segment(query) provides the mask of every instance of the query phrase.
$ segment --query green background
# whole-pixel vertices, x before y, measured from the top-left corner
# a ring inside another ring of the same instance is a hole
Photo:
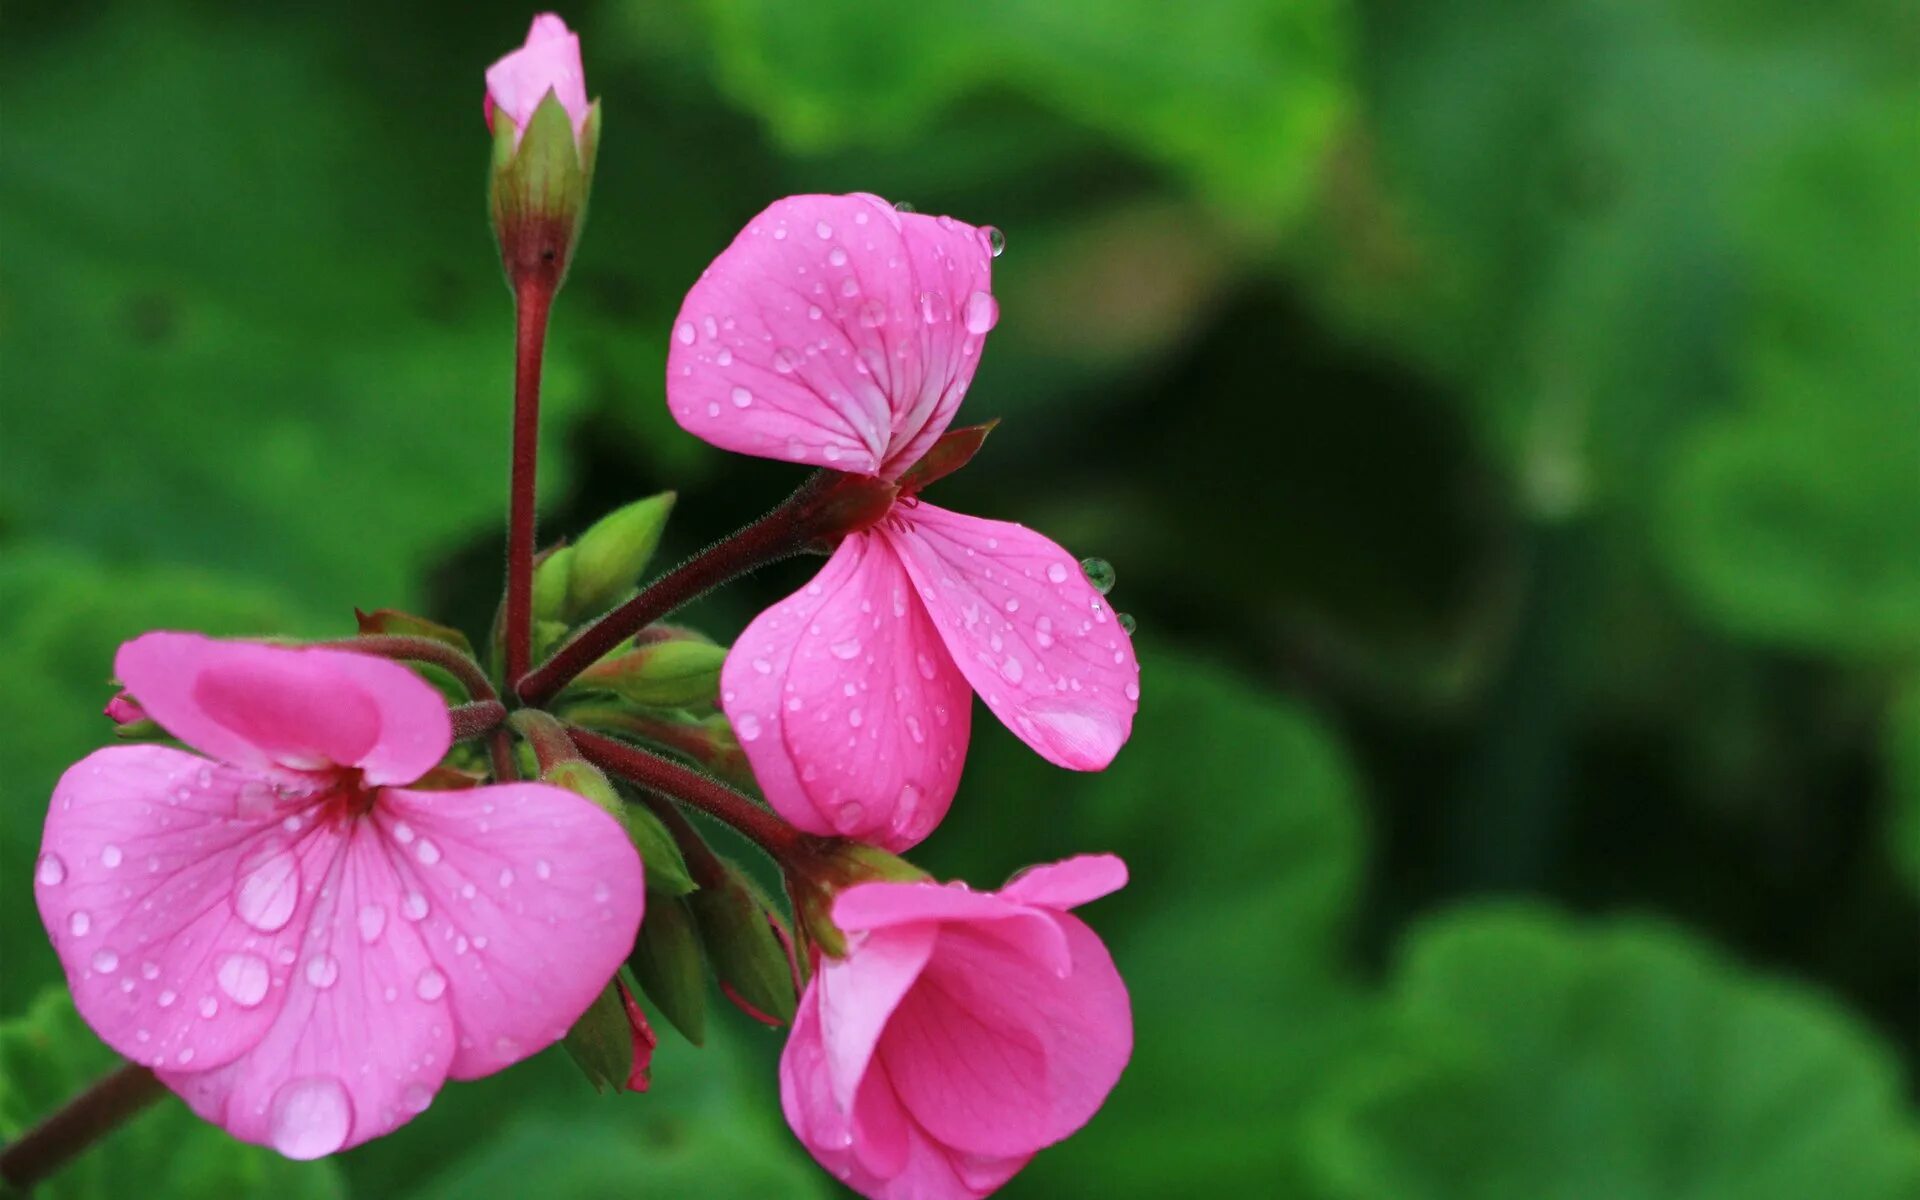
[[[954,813],[917,858],[986,886],[1026,863],[1103,848],[1130,860],[1131,887],[1089,910],[1134,993],[1139,1050],[1104,1111],[1007,1189],[1031,1197],[1217,1195],[1349,1200],[1909,1200],[1919,1195],[1920,913],[1920,11],[1896,0],[1202,0],[600,1],[569,9],[606,122],[590,220],[553,334],[542,486],[549,533],[577,532],[614,504],[672,486],[682,493],[666,551],[685,554],[774,503],[794,470],[713,452],[670,424],[660,395],[665,340],[684,289],[754,211],[787,192],[869,190],[1007,232],[994,280],[1003,312],[961,419],[1004,423],[941,503],[1030,524],[1119,568],[1115,604],[1139,617],[1145,698],[1132,743],[1105,776],[1065,776],[982,717]],[[9,5],[0,45],[0,1014],[0,1136],[17,1132],[109,1061],[64,1003],[27,886],[46,794],[62,766],[101,742],[112,647],[145,627],[342,635],[356,606],[404,606],[481,629],[498,588],[509,396],[510,311],[485,220],[481,71],[524,34],[523,7],[359,2],[327,7],[193,3]],[[115,1136],[46,1195],[831,1196],[779,1120],[772,1069],[780,1035],[736,1020],[696,1053],[667,1032],[651,1095],[597,1098],[557,1051],[482,1084],[452,1086],[406,1131],[324,1164],[297,1167],[234,1145],[172,1105]],[[704,603],[693,618],[722,639],[812,570],[791,563]]]

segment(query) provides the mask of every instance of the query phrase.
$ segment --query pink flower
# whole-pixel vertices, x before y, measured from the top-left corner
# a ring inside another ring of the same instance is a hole
[[[452,741],[448,714],[436,691],[397,663],[356,654],[151,633],[121,647],[114,672],[153,720],[208,757],[152,744],[101,749],[68,770],[55,789],[36,873],[36,899],[82,1016],[113,1049],[154,1071],[207,1120],[295,1159],[319,1157],[393,1130],[426,1108],[444,1080],[484,1077],[552,1043],[596,998],[632,947],[645,893],[639,858],[613,818],[575,794],[540,784],[509,784],[454,791],[405,790],[440,761]]]
[[[578,37],[559,16],[549,13],[534,17],[523,47],[496,61],[486,72],[487,91],[485,109],[490,128],[495,111],[502,111],[522,133],[538,106],[552,91],[571,119],[577,136],[589,116],[591,106],[587,97]]]
[[[782,1104],[789,1124],[820,1164],[873,1200],[942,1200],[983,1196],[1001,1186],[1037,1151],[1074,1133],[1098,1110],[1131,1056],[1132,1022],[1127,992],[1101,940],[1066,910],[1123,887],[1127,871],[1118,857],[1082,856],[1025,872],[995,894],[927,883],[868,883],[849,888],[834,901],[833,920],[849,936],[847,957],[823,959],[803,999],[781,1061]]]
[[[147,720],[147,715],[137,703],[133,701],[124,690],[111,697],[102,714],[119,726],[139,723]]]
[[[1106,767],[1129,735],[1138,696],[1138,667],[1129,638],[1066,550],[1019,525],[965,516],[904,496],[880,525],[846,539],[811,584],[758,617],[736,642],[722,673],[722,703],[768,800],[788,821],[809,832],[850,836],[900,851],[922,840],[944,815],[955,793],[969,735],[970,689],[1019,737],[1053,763],[1083,771]],[[682,427],[721,448],[897,480],[951,423],[998,311],[991,294],[989,233],[949,218],[900,213],[877,196],[791,196],[754,219],[691,289],[674,328],[668,363],[668,406]]]

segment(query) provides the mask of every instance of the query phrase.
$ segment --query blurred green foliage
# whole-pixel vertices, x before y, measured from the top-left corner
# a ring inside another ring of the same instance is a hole
[[[1004,313],[962,419],[1008,421],[940,501],[1029,524],[1120,567],[1116,603],[1140,617],[1146,694],[1133,743],[1103,776],[1063,776],[983,719],[954,814],[917,858],[985,886],[1027,863],[1100,848],[1126,856],[1134,883],[1085,914],[1110,941],[1136,1002],[1136,1061],[1086,1132],[1035,1159],[1010,1196],[1281,1195],[1310,1200],[1895,1200],[1920,1194],[1912,1089],[1920,1025],[1920,599],[1920,17],[1894,0],[1811,6],[1719,0],[1313,0],[858,2],[595,0],[572,11],[606,123],[590,219],[548,359],[547,532],[577,534],[614,506],[671,487],[681,492],[662,557],[686,552],[772,504],[792,470],[711,452],[671,426],[659,395],[666,331],[687,284],[753,211],[787,191],[870,190],[1007,231],[995,283]],[[63,767],[103,741],[113,646],[144,627],[343,635],[354,607],[409,606],[484,634],[497,590],[507,435],[509,312],[484,221],[480,70],[521,37],[528,11],[499,3],[268,8],[132,2],[8,10],[0,84],[0,752],[0,1015],[0,1135],[12,1134],[110,1060],[72,1015],[25,889],[46,797]],[[557,1050],[490,1081],[451,1087],[404,1133],[305,1169],[235,1146],[171,1105],[100,1148],[48,1195],[126,1194],[477,1195],[829,1196],[834,1188],[782,1131],[771,1069],[780,1039],[717,1005],[704,1051],[664,1037],[651,1094],[597,1098]],[[804,577],[803,564],[729,590],[690,614],[720,640]]]

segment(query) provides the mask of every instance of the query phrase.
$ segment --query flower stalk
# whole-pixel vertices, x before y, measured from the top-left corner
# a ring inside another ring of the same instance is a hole
[[[149,1069],[129,1062],[103,1078],[0,1151],[0,1183],[25,1192],[165,1094],[165,1088]]]
[[[585,759],[612,775],[698,809],[734,828],[782,864],[805,855],[814,838],[790,825],[743,794],[709,776],[667,758],[574,726],[567,732]]]

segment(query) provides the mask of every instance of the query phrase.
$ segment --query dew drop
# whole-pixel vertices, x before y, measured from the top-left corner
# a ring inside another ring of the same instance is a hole
[[[218,969],[217,980],[222,990],[241,1007],[250,1008],[257,1006],[266,996],[270,980],[269,966],[265,960],[252,953],[241,953],[228,956]]]
[[[103,847],[101,854],[102,864],[109,869],[114,869],[120,866],[123,860],[123,854],[120,848],[113,844],[109,844]]]
[[[498,885],[502,888],[510,887],[514,883],[515,877],[513,870],[509,867],[503,867],[498,876]]]
[[[682,321],[677,327],[676,336],[679,342],[684,345],[692,345],[696,339],[696,331],[691,322]]]
[[[834,657],[843,660],[851,660],[859,656],[862,648],[859,640],[847,640],[832,644],[830,650]]]
[[[1131,613],[1122,612],[1117,614],[1116,620],[1121,629],[1129,635],[1133,634],[1137,627],[1137,622]]]
[[[848,802],[840,807],[837,813],[837,824],[843,833],[851,831],[856,828],[864,815],[863,805],[858,802]]]
[[[408,920],[416,922],[425,918],[429,910],[428,900],[419,891],[409,891],[403,899],[401,906],[402,915]]]
[[[969,333],[983,335],[994,327],[999,317],[999,308],[997,302],[990,294],[983,291],[974,291],[969,295],[964,308],[964,324]]]
[[[753,742],[759,738],[762,731],[758,720],[753,714],[742,714],[734,721],[735,731],[740,741],[745,742]]]
[[[278,844],[270,842],[254,850],[243,860],[232,897],[235,913],[249,926],[261,932],[272,933],[284,928],[291,918],[299,896],[299,870],[295,858]]]
[[[325,1076],[311,1076],[288,1081],[276,1091],[270,1105],[269,1127],[272,1146],[289,1159],[310,1160],[331,1154],[345,1144],[353,1124],[353,1111],[350,1096],[340,1080]]]
[[[551,878],[552,870],[552,865],[548,860],[540,859],[535,862],[535,872],[538,878],[544,881]]]
[[[38,865],[36,876],[38,883],[44,886],[55,886],[60,884],[66,879],[66,869],[63,860],[54,854],[49,853],[41,857]]]
[[[815,231],[817,236],[823,240],[831,238],[833,234],[833,230],[830,224],[824,221],[816,223]]]
[[[1138,684],[1130,682],[1125,686],[1124,693],[1129,701],[1138,702],[1140,695],[1140,690]]]
[[[331,955],[321,954],[309,959],[305,967],[304,974],[308,983],[315,988],[324,990],[331,987],[337,979],[339,971],[337,962]]]
[[[416,856],[419,862],[424,865],[431,866],[437,864],[441,859],[441,852],[435,843],[428,839],[422,838],[416,848]]]
[[[1079,566],[1090,584],[1100,595],[1106,595],[1112,590],[1117,580],[1117,573],[1108,561],[1096,557],[1091,557],[1081,560]]]
[[[844,249],[836,247],[829,253],[828,260],[831,266],[837,267],[841,267],[847,264],[848,257]]]
[[[1069,573],[1067,567],[1063,563],[1056,562],[1049,565],[1047,569],[1047,577],[1053,584],[1060,584],[1066,582]]]
[[[87,912],[81,910],[73,912],[69,919],[69,929],[74,937],[85,937],[91,929],[91,918]]]
[[[403,1090],[400,1100],[401,1107],[410,1113],[417,1114],[425,1111],[433,1100],[433,1090],[422,1084],[414,1083]]]
[[[370,944],[378,940],[384,931],[387,919],[387,912],[383,905],[376,903],[368,903],[360,909],[357,920],[359,934],[363,943]]]
[[[430,1002],[438,999],[446,991],[447,981],[445,975],[436,968],[429,967],[421,973],[416,982],[415,993],[421,1000]]]
[[[990,225],[982,227],[981,231],[984,236],[991,257],[998,258],[1004,252],[1006,244],[1005,236],[999,228]]]
[[[741,386],[736,386],[731,390],[730,397],[733,405],[738,408],[745,408],[751,405],[753,401],[753,394],[748,388]]]
[[[119,962],[117,954],[110,950],[102,949],[94,954],[90,963],[94,970],[103,974],[111,974],[116,970]]]
[[[163,1009],[169,1008],[176,1002],[178,997],[176,992],[169,988],[160,992],[156,999],[157,1006]]]
[[[201,1016],[206,1019],[210,1019],[217,1015],[219,1010],[219,1003],[213,996],[209,995],[203,997],[198,1007]]]
[[[897,212],[908,214],[918,213],[917,207],[912,203],[908,201],[896,201],[893,206]]]

